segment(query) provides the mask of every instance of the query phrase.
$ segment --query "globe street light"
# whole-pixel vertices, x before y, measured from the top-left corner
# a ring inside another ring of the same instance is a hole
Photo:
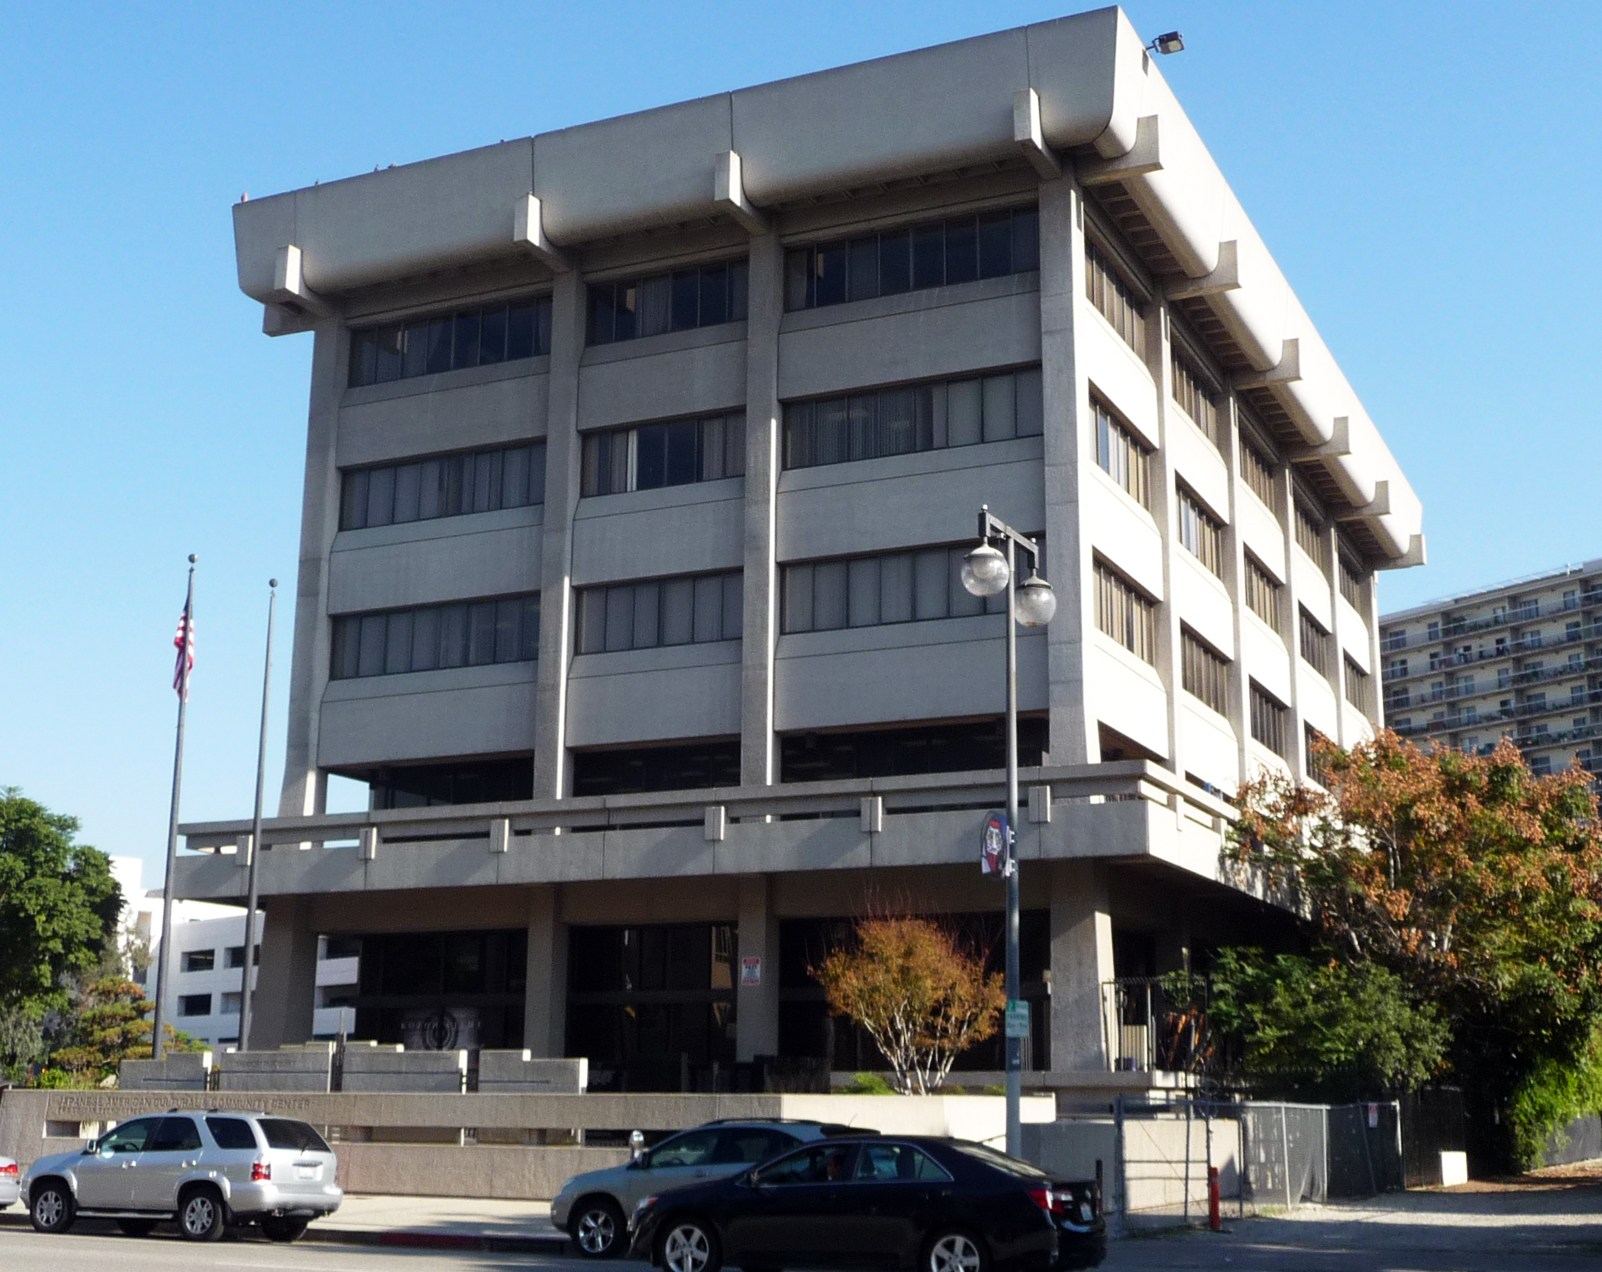
[[[1018,862],[1014,850],[1018,812],[1018,779],[1016,629],[1018,624],[1033,628],[1047,625],[1055,613],[1056,597],[1050,585],[1039,573],[1041,555],[1037,544],[990,514],[987,504],[981,508],[978,521],[979,545],[969,553],[960,572],[964,588],[978,598],[1007,592],[1006,657],[1006,715],[1007,839],[1004,872],[1006,887],[1006,961],[1005,982],[1008,1007],[1006,1037],[1006,1152],[1017,1157],[1021,1150],[1021,1078],[1023,1037],[1013,1028],[1014,1006],[1020,1002],[1021,984],[1019,949],[1020,903]],[[1020,550],[1029,557],[1029,576],[1020,585],[1011,586],[1018,576],[1016,556]],[[994,545],[997,539],[1005,545],[1005,554]]]

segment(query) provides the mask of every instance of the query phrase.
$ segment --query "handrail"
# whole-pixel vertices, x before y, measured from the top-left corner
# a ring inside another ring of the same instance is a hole
[[[667,824],[700,825],[707,807],[721,806],[729,823],[825,815],[857,817],[866,798],[879,797],[887,814],[903,810],[954,811],[993,807],[1004,799],[1005,777],[1000,769],[895,777],[842,779],[763,786],[720,787],[635,794],[501,802],[276,818],[262,821],[262,844],[347,841],[375,828],[386,841],[411,838],[482,838],[491,833],[490,823],[505,820],[512,833],[622,830]],[[1215,823],[1234,819],[1231,805],[1147,760],[1132,760],[1073,766],[1041,766],[1019,770],[1023,786],[1049,785],[1054,804],[1141,799],[1190,807],[1199,820]],[[230,846],[252,829],[250,819],[187,823],[179,828],[191,853]]]

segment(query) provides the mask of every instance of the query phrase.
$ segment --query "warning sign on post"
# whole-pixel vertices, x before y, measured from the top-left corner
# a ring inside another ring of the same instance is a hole
[[[741,984],[747,986],[755,986],[760,985],[762,972],[762,960],[760,956],[748,956],[741,959]]]

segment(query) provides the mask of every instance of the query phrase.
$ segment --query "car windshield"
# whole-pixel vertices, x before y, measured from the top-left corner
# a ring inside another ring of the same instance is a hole
[[[1028,1162],[1010,1156],[1000,1151],[979,1143],[954,1143],[951,1147],[994,1168],[1022,1178],[1033,1180],[1049,1180],[1050,1176]]]
[[[717,1145],[720,1131],[714,1128],[704,1128],[686,1132],[666,1141],[651,1151],[645,1164],[649,1169],[702,1166],[711,1162]]]
[[[259,1124],[269,1148],[326,1153],[331,1151],[325,1141],[313,1127],[301,1121],[281,1118],[262,1118]]]

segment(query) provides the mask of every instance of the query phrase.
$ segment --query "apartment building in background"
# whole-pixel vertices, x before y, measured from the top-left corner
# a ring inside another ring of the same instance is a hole
[[[1512,738],[1536,773],[1550,773],[1577,763],[1593,775],[1602,770],[1602,558],[1511,581],[1382,616],[1380,628],[1386,724],[1404,737],[1430,741],[1472,754],[1488,754],[1503,736]]]
[[[889,904],[941,915],[994,948],[1004,890],[978,873],[980,826],[1003,799],[1004,614],[958,582],[981,504],[1042,543],[1057,617],[1019,636],[1023,986],[1033,1017],[1025,1061],[1031,1086],[1093,1086],[1172,1059],[1128,1056],[1113,982],[1157,974],[1222,941],[1284,939],[1290,917],[1235,887],[1218,866],[1230,790],[1265,765],[1302,776],[1314,734],[1353,743],[1379,719],[1375,573],[1423,561],[1420,505],[1381,437],[1122,11],[1106,9],[242,202],[234,209],[239,281],[273,336],[311,333],[309,413],[285,789],[263,836],[261,1046],[304,1039],[316,1030],[318,948],[359,949],[355,1036],[588,1056],[592,1089],[704,1089],[760,1056],[871,1068],[862,1037],[830,1016],[808,968],[865,908]],[[185,826],[179,893],[216,902],[243,896],[250,823],[236,821]],[[368,784],[366,812],[326,812],[332,775]],[[999,1041],[964,1059],[976,1071],[999,1069]]]

